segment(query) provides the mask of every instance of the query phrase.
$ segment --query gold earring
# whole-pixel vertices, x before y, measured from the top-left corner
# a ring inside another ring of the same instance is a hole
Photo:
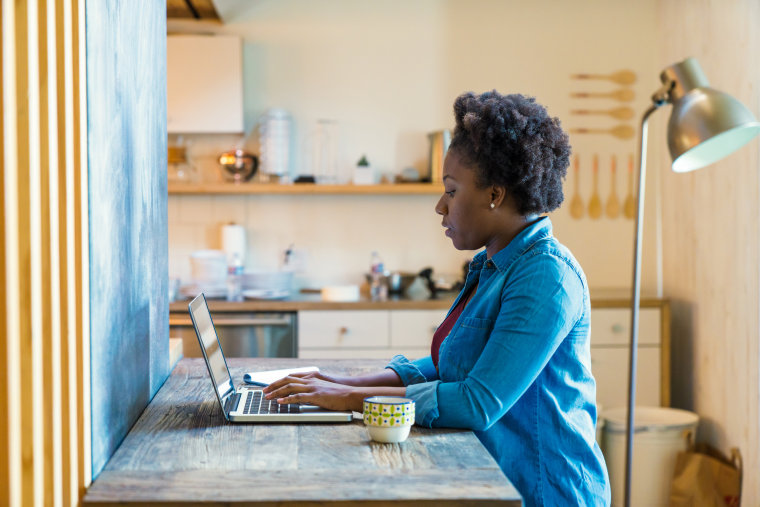
[[[494,202],[490,203],[490,208],[493,209],[495,208],[495,204],[493,203]]]

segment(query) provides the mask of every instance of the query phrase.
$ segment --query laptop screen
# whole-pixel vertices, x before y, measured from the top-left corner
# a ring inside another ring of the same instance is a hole
[[[232,388],[229,372],[204,296],[201,294],[194,299],[190,304],[190,309],[196,332],[205,354],[206,361],[220,399]]]

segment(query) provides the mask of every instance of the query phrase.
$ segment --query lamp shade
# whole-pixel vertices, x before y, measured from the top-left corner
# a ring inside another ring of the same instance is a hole
[[[704,167],[721,159],[738,149],[760,133],[760,123],[744,105],[730,95],[711,88],[695,59],[690,58],[665,70],[661,76],[664,82],[668,79],[674,80],[671,96],[673,107],[668,125],[667,138],[672,161],[672,169],[676,172],[685,172]]]

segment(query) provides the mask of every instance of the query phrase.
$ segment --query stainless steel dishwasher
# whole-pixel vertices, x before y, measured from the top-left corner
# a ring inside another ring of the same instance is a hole
[[[297,325],[296,312],[261,312],[231,311],[212,311],[211,315],[223,350],[226,357],[297,357]],[[183,339],[183,356],[188,357],[202,357],[201,352],[189,313],[185,312],[170,312],[170,338],[180,337]]]

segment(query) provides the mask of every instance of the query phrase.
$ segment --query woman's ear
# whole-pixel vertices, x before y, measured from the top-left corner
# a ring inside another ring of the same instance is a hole
[[[493,185],[491,189],[491,204],[492,204],[491,208],[494,209],[500,207],[506,198],[506,191],[504,187],[500,186]]]

